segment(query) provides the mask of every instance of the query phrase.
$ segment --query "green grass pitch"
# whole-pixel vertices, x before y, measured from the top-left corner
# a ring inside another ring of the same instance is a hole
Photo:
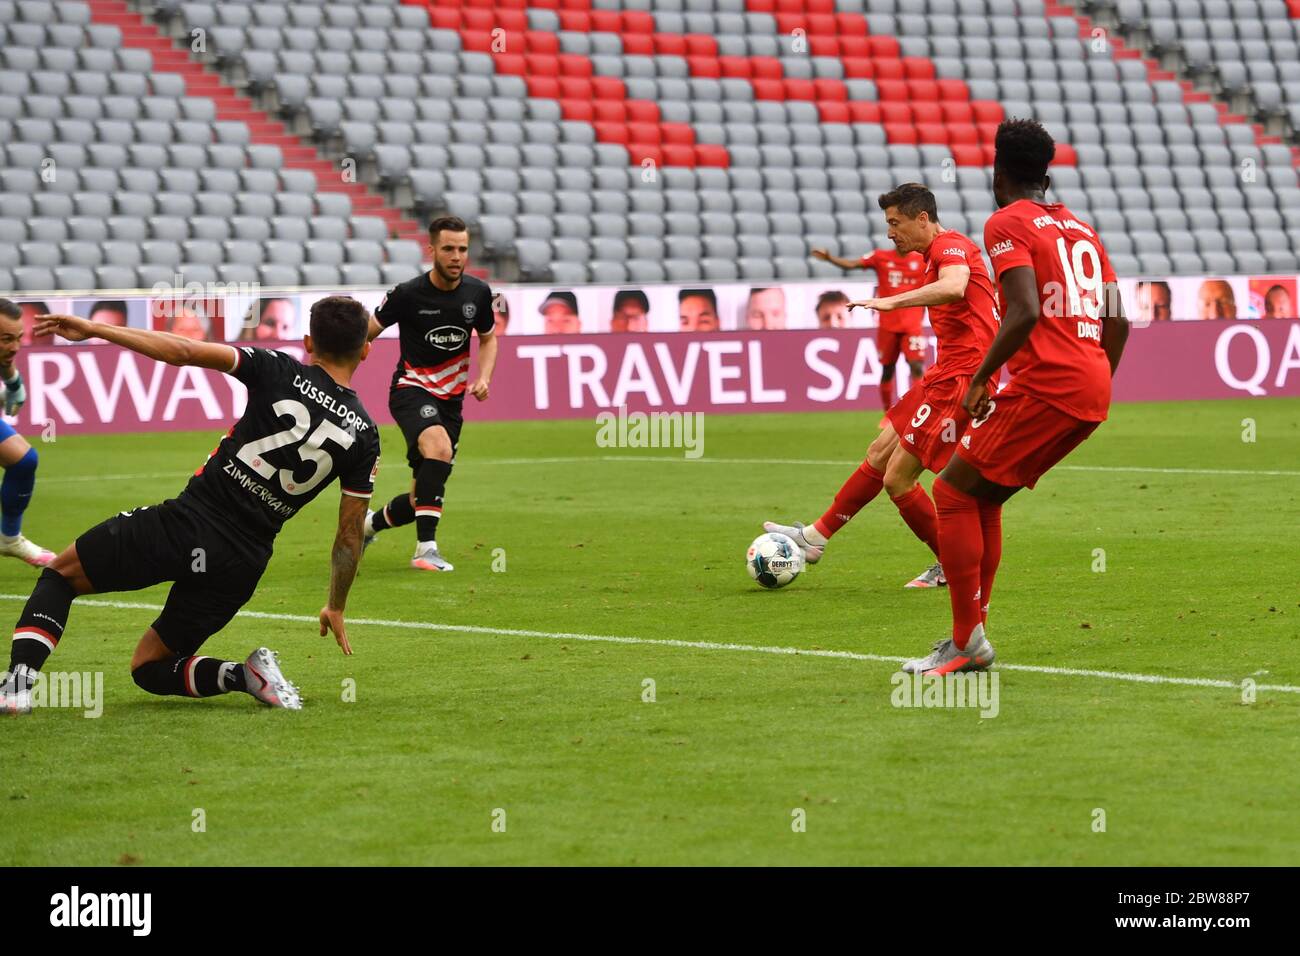
[[[438,540],[456,572],[434,576],[409,570],[412,531],[386,532],[366,557],[348,607],[355,657],[348,659],[310,623],[240,616],[204,652],[238,660],[260,643],[274,647],[308,699],[302,713],[266,710],[240,694],[204,701],[149,697],[131,682],[127,661],[154,611],[78,603],[49,670],[104,672],[103,717],[51,709],[0,722],[7,772],[0,786],[0,865],[389,864],[1295,864],[1300,847],[1292,784],[1300,770],[1300,693],[1261,689],[1252,704],[1236,689],[1004,669],[996,718],[968,709],[902,709],[891,705],[892,662],[582,639],[584,635],[916,656],[949,626],[948,594],[900,587],[930,560],[882,496],[835,540],[824,561],[781,592],[761,591],[744,574],[743,553],[765,518],[812,520],[866,450],[878,413],[707,417],[704,461],[664,460],[681,452],[598,449],[594,422],[475,423],[471,409]],[[1005,508],[1005,546],[989,631],[1002,663],[1300,687],[1300,564],[1296,551],[1300,476],[1300,400],[1125,405],[1059,469]],[[41,447],[41,474],[26,533],[55,550],[112,512],[174,496],[223,429],[211,433],[65,438]],[[324,602],[337,497],[331,490],[286,528],[250,611],[314,617]],[[0,565],[0,604],[14,621],[36,573],[12,560]],[[395,428],[387,427],[377,498],[396,494],[409,480]],[[163,587],[106,599],[159,605]],[[359,619],[465,626],[484,630],[403,628]]]

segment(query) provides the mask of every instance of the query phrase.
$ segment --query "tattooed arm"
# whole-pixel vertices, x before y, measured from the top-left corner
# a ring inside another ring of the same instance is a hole
[[[320,614],[320,635],[324,636],[332,631],[345,656],[352,653],[346,632],[344,612],[349,591],[354,580],[363,549],[363,527],[369,499],[346,494],[341,495],[338,528],[332,551],[329,601]]]

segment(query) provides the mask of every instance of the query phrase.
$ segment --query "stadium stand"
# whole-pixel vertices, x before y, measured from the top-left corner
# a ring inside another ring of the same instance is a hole
[[[1031,0],[451,0],[352,3],[143,0],[133,6],[154,21],[140,21],[120,0],[50,3],[0,0],[0,38],[8,51],[1,102],[0,283],[14,288],[150,286],[164,274],[272,284],[374,283],[409,274],[420,255],[418,221],[449,211],[473,223],[476,259],[498,278],[571,283],[794,278],[838,273],[807,256],[818,245],[849,251],[886,244],[874,196],[900,181],[921,180],[936,191],[944,222],[979,239],[991,211],[991,134],[1003,116],[1035,116],[1058,138],[1055,196],[1100,227],[1120,275],[1296,271],[1300,224],[1295,142],[1300,123],[1300,4],[1273,0],[1080,0],[1072,5]],[[51,159],[59,174],[48,182],[40,165]]]

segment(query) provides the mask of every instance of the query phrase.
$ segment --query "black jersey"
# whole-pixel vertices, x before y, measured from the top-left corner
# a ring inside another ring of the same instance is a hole
[[[230,373],[248,387],[247,410],[188,483],[176,503],[216,523],[251,555],[265,556],[282,526],[338,476],[343,494],[370,498],[380,450],[379,432],[354,390],[338,384],[320,366],[304,365],[285,353],[263,348],[239,347]]]
[[[400,355],[391,383],[392,388],[418,387],[441,399],[463,400],[469,377],[471,329],[483,336],[492,332],[496,323],[492,309],[492,294],[488,284],[472,276],[464,276],[454,290],[444,292],[433,285],[428,273],[422,274],[393,288],[373,314],[384,327],[399,324]]]

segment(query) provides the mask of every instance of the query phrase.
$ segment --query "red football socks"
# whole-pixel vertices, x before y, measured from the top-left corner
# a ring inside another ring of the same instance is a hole
[[[980,504],[977,499],[956,489],[941,478],[936,478],[933,485],[934,499],[937,509],[939,544],[939,555],[948,583],[953,614],[953,641],[958,649],[964,649],[974,628],[983,623],[980,594],[981,574],[984,555],[984,531],[981,520]]]
[[[831,506],[820,519],[814,523],[814,528],[828,539],[849,521],[880,492],[883,486],[883,474],[864,461],[849,477],[836,495]]]
[[[919,481],[912,490],[898,497],[891,498],[905,522],[919,540],[926,544],[937,557],[939,553],[937,515],[934,505]]]
[[[1002,505],[980,499],[978,505],[983,544],[983,552],[980,567],[980,588],[981,620],[987,624],[988,610],[994,578],[1000,561],[1002,548],[1001,519]]]
[[[882,403],[882,409],[887,410],[894,404],[894,379],[880,381],[879,389]]]

